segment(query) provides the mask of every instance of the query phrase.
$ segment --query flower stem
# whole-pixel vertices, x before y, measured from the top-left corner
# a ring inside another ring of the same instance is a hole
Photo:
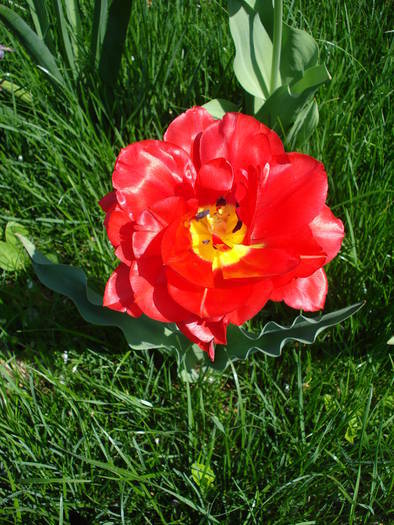
[[[271,71],[271,78],[270,93],[272,94],[280,85],[280,61],[282,38],[282,28],[283,8],[283,4],[282,0],[274,0],[274,17],[273,40],[273,51]]]

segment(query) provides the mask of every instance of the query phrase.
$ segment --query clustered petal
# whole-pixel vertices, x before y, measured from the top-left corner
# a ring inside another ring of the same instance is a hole
[[[163,141],[147,140],[129,145],[120,152],[113,173],[113,190],[99,202],[106,215],[104,223],[110,240],[120,263],[107,282],[104,297],[104,306],[138,317],[144,314],[158,321],[176,323],[180,331],[193,342],[197,344],[214,360],[215,344],[226,344],[226,332],[229,322],[239,326],[259,312],[268,300],[281,301],[294,308],[313,312],[323,308],[327,292],[327,279],[323,268],[339,251],[344,235],[343,225],[326,204],[327,178],[323,165],[311,157],[298,153],[286,153],[277,134],[252,117],[237,113],[228,113],[220,120],[215,120],[203,107],[193,107],[175,119],[165,133]]]

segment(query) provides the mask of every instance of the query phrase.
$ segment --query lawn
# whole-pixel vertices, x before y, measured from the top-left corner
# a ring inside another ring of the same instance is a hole
[[[387,342],[392,335],[392,172],[391,143],[393,124],[390,100],[392,71],[392,19],[389,1],[325,2],[296,0],[284,3],[287,23],[308,31],[317,41],[333,80],[317,92],[321,122],[302,151],[323,161],[329,178],[328,204],[345,225],[346,236],[339,256],[328,266],[329,290],[326,309],[330,311],[363,300],[366,306],[352,319],[322,334],[314,345],[289,344],[278,359],[255,354],[247,362],[236,362],[222,373],[206,372],[190,385],[179,378],[175,361],[157,351],[130,350],[118,330],[91,327],[81,319],[70,301],[43,288],[29,265],[15,272],[1,272],[0,307],[0,524],[180,524],[217,523],[240,524],[389,524],[393,478],[393,421],[392,360]],[[111,119],[94,88],[61,91],[35,66],[12,35],[0,25],[0,43],[15,49],[0,62],[0,75],[28,91],[28,98],[3,88],[0,94],[0,225],[2,233],[9,220],[22,224],[40,249],[66,263],[82,267],[100,291],[117,263],[105,232],[98,200],[111,189],[111,172],[120,147],[145,138],[160,138],[171,120],[185,109],[219,96],[239,103],[243,95],[232,71],[234,49],[229,30],[226,1],[133,1],[125,52],[111,107]],[[287,308],[270,304],[251,323],[256,330],[271,318],[285,323],[295,315]],[[82,1],[87,42],[92,1]],[[29,22],[28,9],[13,6]]]

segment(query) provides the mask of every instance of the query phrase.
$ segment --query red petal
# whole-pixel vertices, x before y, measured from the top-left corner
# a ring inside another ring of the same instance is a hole
[[[221,344],[226,344],[227,341],[226,336],[226,331],[228,323],[227,319],[223,318],[218,321],[200,320],[202,319],[193,320],[189,322],[179,322],[177,325],[181,332],[190,340],[198,345],[203,350],[207,352],[212,362],[214,361],[215,353],[214,343]]]
[[[175,301],[187,310],[202,318],[209,318],[220,317],[238,308],[247,301],[252,289],[252,285],[248,284],[241,286],[235,286],[227,288],[205,288],[195,285],[184,279],[170,268],[167,268],[167,284],[169,293]]]
[[[134,258],[132,247],[132,237],[134,229],[134,224],[126,213],[117,205],[112,210],[107,213],[104,223],[110,241],[116,249],[115,253],[121,261],[129,265]]]
[[[320,213],[309,225],[315,239],[327,255],[326,264],[332,260],[336,256],[340,249],[344,235],[344,227],[342,221],[334,216],[329,207],[325,205]]]
[[[164,322],[174,322],[190,318],[190,313],[186,311],[172,299],[167,290],[164,271],[160,258],[148,257],[144,257],[132,266],[130,274],[130,280],[134,293],[135,301],[144,313],[153,319]]]
[[[228,321],[239,326],[256,315],[265,305],[270,298],[272,290],[272,284],[270,280],[265,279],[253,285],[251,292],[246,302],[235,310],[226,315]]]
[[[234,174],[231,165],[224,159],[218,158],[207,163],[202,166],[198,173],[196,183],[196,191],[200,206],[201,205],[212,205],[221,197],[225,197],[232,189],[234,178]]]
[[[137,219],[140,213],[162,199],[176,195],[182,195],[185,199],[194,196],[194,183],[196,175],[195,169],[188,155],[181,149],[171,144],[159,141],[147,140],[130,145],[122,150],[117,159],[113,175],[113,185],[117,192],[117,198],[120,205]]]
[[[197,167],[199,166],[199,154],[198,150],[199,140],[202,131],[216,120],[204,108],[195,106],[177,117],[169,126],[164,135],[164,141],[172,143],[180,147],[187,152],[187,153]]]
[[[139,317],[142,313],[138,306],[134,303],[134,294],[129,281],[129,267],[124,264],[120,264],[112,274],[107,282],[103,299],[103,306],[122,312],[126,312],[133,317]]]
[[[113,246],[115,247],[119,246],[122,240],[127,236],[129,236],[129,240],[131,244],[131,236],[133,229],[133,223],[127,214],[117,205],[113,210],[107,213],[104,223],[107,231],[108,237]]]
[[[251,240],[264,242],[278,235],[281,236],[293,233],[310,223],[322,211],[327,193],[327,178],[322,164],[311,157],[298,153],[289,153],[290,164],[270,167],[268,176],[260,177],[257,186],[254,216],[250,225],[249,235]],[[240,215],[243,220],[242,210],[240,210]]]
[[[299,264],[299,258],[295,257],[285,250],[272,248],[265,248],[259,249],[251,248],[249,252],[237,263],[222,268],[223,279],[260,277],[265,278],[285,274],[295,269]]]
[[[186,279],[200,286],[215,287],[215,282],[211,263],[202,259],[194,253],[191,247],[190,233],[183,223],[178,223],[173,222],[164,233],[161,246],[163,263],[170,267]]]
[[[328,287],[326,275],[323,269],[319,269],[311,276],[304,278],[298,278],[294,279],[288,284],[280,288],[275,288],[270,298],[274,301],[280,301],[282,300],[289,306],[296,309],[301,309],[305,311],[317,311],[323,309]]]
[[[113,207],[117,204],[116,196],[116,192],[115,191],[111,191],[102,198],[99,202],[100,207],[106,212],[111,211]]]
[[[269,240],[268,243],[269,247],[285,248],[288,253],[299,259],[299,265],[292,271],[290,275],[284,275],[274,279],[274,286],[281,286],[288,283],[293,277],[307,277],[311,275],[325,264],[326,260],[326,255],[320,246],[313,237],[312,232],[309,226],[305,226],[292,235],[288,235],[278,236]]]
[[[224,158],[229,161],[234,168],[248,168],[248,166],[264,166],[267,162],[271,162],[273,157],[279,155],[284,155],[284,148],[278,136],[270,129],[252,117],[238,113],[227,113],[222,120],[217,121],[206,129],[202,134],[200,144],[200,151],[201,163],[204,164],[216,158]]]

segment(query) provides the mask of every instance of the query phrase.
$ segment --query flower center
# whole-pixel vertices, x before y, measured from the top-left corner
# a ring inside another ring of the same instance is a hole
[[[212,270],[213,270],[236,263],[249,252],[250,247],[242,244],[247,230],[246,226],[241,222],[237,215],[235,206],[227,203],[222,197],[215,205],[199,208],[198,212],[190,222],[189,228],[192,240],[192,250],[201,258],[212,263]]]

